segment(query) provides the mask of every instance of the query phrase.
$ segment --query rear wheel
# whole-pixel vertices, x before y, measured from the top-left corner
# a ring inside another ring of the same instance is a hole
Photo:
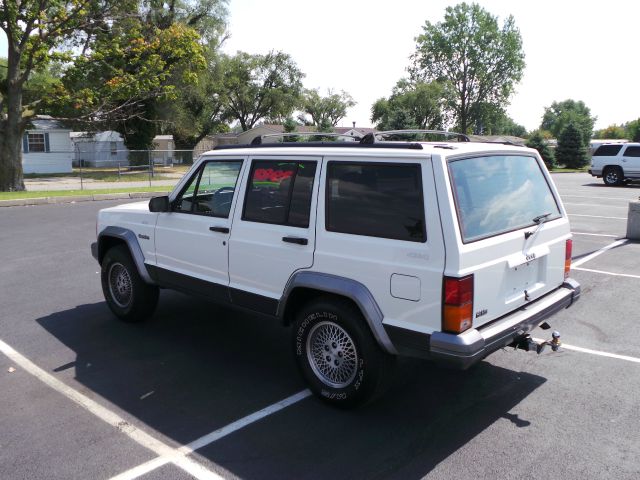
[[[622,169],[619,167],[613,166],[611,167],[606,167],[603,173],[603,180],[606,185],[611,186],[621,186],[624,182],[624,175]]]
[[[349,408],[366,403],[382,392],[387,384],[394,357],[382,351],[373,337],[360,312],[354,305],[343,299],[326,297],[313,302],[302,308],[298,314],[293,334],[294,352],[299,369],[313,392],[324,401],[338,407]]]
[[[118,245],[108,250],[103,259],[101,267],[101,278],[104,297],[110,309],[117,317],[126,322],[140,322],[152,315],[157,305],[159,294],[158,287],[146,283],[140,276],[127,247],[123,245]]]

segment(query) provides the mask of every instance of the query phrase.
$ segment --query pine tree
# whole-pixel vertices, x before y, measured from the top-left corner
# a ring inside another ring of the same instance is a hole
[[[584,145],[581,133],[573,123],[569,123],[560,133],[555,154],[558,164],[563,165],[568,168],[583,168],[587,163],[586,147]]]
[[[530,136],[526,144],[527,147],[536,149],[539,153],[548,169],[552,169],[554,166],[554,156],[553,152],[540,132],[541,131],[534,131]]]

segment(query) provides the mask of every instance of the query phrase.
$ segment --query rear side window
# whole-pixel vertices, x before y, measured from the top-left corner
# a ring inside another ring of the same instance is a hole
[[[537,216],[549,214],[544,221],[549,221],[560,217],[560,211],[549,186],[535,158],[526,156],[489,156],[450,161],[448,165],[460,227],[462,234],[462,240],[466,243],[534,225]]]
[[[316,162],[266,161],[253,161],[242,220],[306,228],[309,226],[310,209],[313,185],[316,169]]]
[[[640,146],[628,146],[623,154],[624,156],[631,157],[640,157]]]
[[[618,144],[619,145],[602,145],[595,150],[593,156],[616,156],[619,152],[623,146]]]
[[[420,164],[397,164],[328,162],[326,202],[326,227],[328,231],[417,242],[426,242],[425,223]]]

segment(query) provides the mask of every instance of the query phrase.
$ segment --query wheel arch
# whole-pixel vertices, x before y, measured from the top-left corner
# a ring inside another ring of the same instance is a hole
[[[98,261],[101,265],[107,251],[117,245],[124,245],[128,248],[129,252],[140,275],[145,282],[151,284],[155,284],[148,271],[144,262],[144,255],[134,232],[126,228],[112,226],[108,226],[99,233],[98,238]]]
[[[352,279],[319,272],[302,271],[294,274],[289,281],[285,289],[284,295],[279,303],[277,314],[285,325],[290,325],[293,321],[296,312],[301,306],[318,297],[330,295],[350,301],[360,312],[378,344],[385,352],[395,355],[398,353],[383,327],[383,314],[370,291],[361,283]]]

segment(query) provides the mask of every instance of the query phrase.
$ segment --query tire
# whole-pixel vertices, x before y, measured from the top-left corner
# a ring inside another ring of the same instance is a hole
[[[388,383],[395,358],[381,349],[372,335],[359,310],[350,302],[339,298],[323,297],[304,306],[296,315],[295,327],[293,331],[293,345],[296,361],[302,375],[315,395],[331,405],[342,408],[350,408],[362,405],[372,400],[383,392]]]
[[[605,168],[603,172],[603,179],[604,183],[608,186],[619,186],[624,184],[624,175],[622,170],[620,167],[612,166]]]
[[[152,315],[158,303],[159,291],[158,287],[146,283],[141,277],[132,259],[128,249],[125,245],[118,245],[108,250],[103,259],[101,267],[101,280],[104,297],[111,311],[121,320],[131,323],[141,322]]]

